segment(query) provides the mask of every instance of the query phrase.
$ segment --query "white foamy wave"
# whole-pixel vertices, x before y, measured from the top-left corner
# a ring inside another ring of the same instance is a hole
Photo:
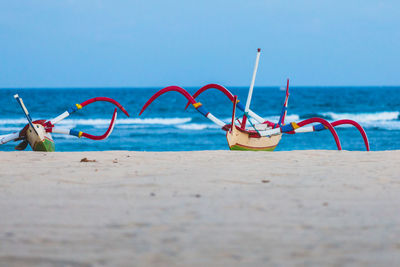
[[[348,119],[353,120],[359,123],[362,127],[367,128],[374,128],[388,130],[400,130],[400,119],[399,121],[400,112],[394,111],[383,111],[385,112],[367,113],[338,113],[330,112],[322,113],[322,115],[326,117],[330,121],[334,121],[344,119]]]
[[[288,122],[299,121],[300,117],[299,115],[295,114],[287,114],[285,117],[285,123]],[[276,124],[279,120],[280,116],[269,116],[265,118],[267,120],[272,122],[276,122]]]
[[[146,119],[132,118],[122,119],[117,119],[117,124],[120,125],[174,125],[186,123],[191,121],[191,118],[148,118]],[[60,122],[59,125],[94,125],[92,126],[101,125],[109,125],[110,119],[67,119]]]
[[[144,124],[138,125],[132,125],[127,124],[123,125],[117,125],[116,127],[119,129],[143,129],[148,127],[149,126]],[[97,125],[93,127],[99,129],[104,128],[104,125]]]
[[[22,129],[22,127],[0,127],[0,131],[11,132],[13,132],[18,131]]]
[[[330,121],[334,121],[344,119],[348,119],[353,120],[361,124],[362,127],[367,128],[374,128],[388,130],[400,130],[400,112],[394,111],[383,111],[385,112],[369,113],[337,113],[331,112],[321,113],[321,115],[325,117]],[[295,114],[288,114],[285,119],[285,123],[294,121],[297,122],[301,120],[299,115]],[[263,118],[272,122],[278,122],[280,116],[268,116]],[[251,119],[252,123],[256,124],[257,122],[253,119]],[[227,118],[226,118],[225,121],[232,120]],[[345,125],[341,127],[346,127]]]
[[[288,122],[298,121],[300,120],[300,116],[296,114],[287,114],[285,118],[285,123]],[[261,116],[265,120],[273,122],[278,123],[280,116],[269,116],[265,117]],[[230,124],[231,122],[231,118],[225,118],[224,121],[229,123]],[[254,124],[258,123],[254,118],[250,118],[252,123]],[[239,118],[240,120],[242,119],[240,118]]]
[[[190,124],[186,124],[176,125],[177,128],[184,130],[199,130],[210,129],[214,129],[221,128],[217,125],[213,124],[206,124],[192,123],[188,123]]]
[[[322,115],[329,118],[334,121],[342,119],[350,119],[356,121],[360,123],[384,122],[387,121],[395,121],[399,119],[400,112],[388,112],[384,111],[386,112],[368,113],[338,113],[330,112],[322,113]]]
[[[371,122],[367,122],[361,123],[361,126],[365,128],[374,128],[388,130],[400,130],[400,121],[373,121]]]
[[[6,125],[13,124],[11,125],[20,124],[24,124],[24,125],[28,123],[28,122],[26,118],[20,118],[16,119],[0,119],[0,125]]]
[[[55,135],[57,139],[77,139],[77,137],[75,136],[68,135],[55,133],[51,135],[54,137]]]
[[[187,123],[191,121],[191,118],[148,118],[144,119],[134,118],[126,118],[118,119],[117,117],[117,125],[147,125],[151,124],[158,125],[174,125]],[[66,119],[58,123],[57,125],[64,126],[89,125],[95,126],[100,125],[109,125],[111,118],[107,119],[100,118],[102,119]],[[0,119],[0,126],[7,125],[18,125],[23,124],[23,125],[27,124],[27,121],[24,117],[19,119]]]

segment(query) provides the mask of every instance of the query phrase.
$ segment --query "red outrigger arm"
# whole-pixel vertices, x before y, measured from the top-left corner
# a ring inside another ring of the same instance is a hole
[[[233,102],[234,95],[226,88],[225,87],[218,84],[207,84],[198,90],[193,96],[194,100],[196,98],[202,93],[209,89],[216,89],[220,91],[226,95],[231,102]],[[262,123],[267,123],[270,125],[275,125],[275,123],[268,121],[261,117],[251,110],[249,110],[248,115],[256,120],[257,122]],[[245,111],[245,107],[237,98],[236,103],[236,104],[239,109],[244,112]],[[188,103],[185,109],[187,108],[190,103]]]
[[[196,104],[196,100],[184,89],[178,86],[169,86],[160,90],[156,93],[145,103],[140,112],[139,115],[140,116],[149,105],[156,99],[163,94],[171,91],[175,91],[180,93],[185,97],[188,99],[189,103],[188,105],[190,104],[194,105]],[[198,108],[196,107],[195,107],[196,109]]]
[[[94,135],[73,129],[65,129],[54,127],[46,127],[46,131],[48,132],[66,134],[75,136],[80,138],[83,137],[94,140],[102,140],[107,138],[111,133],[115,125],[117,114],[117,108],[115,108],[113,114],[113,115],[107,130],[103,135]]]
[[[355,126],[362,136],[364,141],[365,146],[367,151],[370,151],[370,148],[368,138],[364,129],[356,122],[352,120],[345,119],[343,120],[339,120],[331,123],[334,127],[339,125],[343,125],[348,124]]]
[[[294,122],[289,123],[273,129],[262,130],[256,131],[248,131],[251,133],[255,136],[269,136],[277,134],[286,133],[295,133],[296,129],[299,129],[304,126],[314,123],[320,123],[324,128],[329,129],[336,143],[338,150],[342,150],[340,140],[332,124],[331,124],[327,121],[325,119],[319,118],[311,118],[302,121],[298,123]]]
[[[72,106],[66,111],[55,118],[52,119],[46,122],[46,126],[48,127],[52,127],[57,123],[68,117],[69,115],[86,106],[92,103],[100,101],[112,103],[122,110],[129,118],[129,114],[121,104],[115,100],[111,98],[105,97],[96,97],[85,101],[80,104],[76,104]]]
[[[232,93],[226,88],[225,87],[218,84],[208,84],[202,87],[197,91],[195,93],[192,97],[195,99],[202,93],[205,91],[209,89],[216,89],[220,91],[226,95],[232,103],[234,101],[234,97]],[[190,104],[190,100],[186,105],[185,109],[187,109]],[[243,109],[244,111],[244,108]]]
[[[79,137],[85,137],[89,139],[96,140],[102,140],[108,137],[111,133],[115,125],[117,114],[117,108],[114,109],[114,112],[108,128],[106,132],[102,135],[94,135],[72,129],[66,129],[58,128],[54,127],[54,125],[67,117],[71,114],[84,107],[92,103],[100,101],[104,102],[108,102],[113,104],[119,108],[122,111],[129,117],[129,114],[121,104],[115,100],[111,98],[105,97],[96,97],[85,101],[80,104],[77,104],[71,107],[66,111],[60,115],[55,118],[48,121],[44,123],[45,128],[47,132],[59,133],[71,135]]]
[[[330,124],[334,127],[336,127],[342,125],[351,125],[355,127],[360,133],[364,141],[365,146],[367,151],[370,151],[370,148],[368,138],[366,133],[364,129],[356,122],[352,120],[344,119],[342,120],[335,121]],[[313,126],[309,127],[302,128],[294,130],[295,131],[286,132],[287,134],[291,134],[309,132],[321,131],[326,129],[328,128],[321,124],[318,124]]]
[[[105,97],[96,97],[85,101],[80,104],[81,107],[83,107],[95,102],[100,101],[107,102],[111,103],[115,105],[123,112],[129,117],[130,116],[129,114],[121,104],[115,100],[111,98]]]
[[[335,140],[338,150],[342,150],[340,141],[336,131],[335,130],[331,123],[330,123],[324,119],[320,118],[311,118],[302,121],[296,124],[300,127],[313,123],[318,122],[322,124],[329,129]],[[285,127],[286,125],[282,126]]]
[[[99,136],[88,134],[89,133],[80,132],[78,133],[83,133],[80,135],[89,139],[96,140],[102,140],[107,138],[111,133],[115,125],[115,123],[117,115],[117,108],[115,108],[114,111],[113,116],[111,120],[110,124],[107,130],[104,134]]]
[[[178,92],[184,96],[189,102],[189,103],[193,105],[196,110],[204,116],[209,119],[216,124],[221,127],[223,127],[226,125],[224,122],[217,118],[205,109],[200,102],[196,102],[196,100],[184,89],[178,86],[169,86],[162,89],[153,95],[144,105],[139,114],[139,116],[143,113],[146,108],[157,98],[163,94],[171,91],[175,91]]]

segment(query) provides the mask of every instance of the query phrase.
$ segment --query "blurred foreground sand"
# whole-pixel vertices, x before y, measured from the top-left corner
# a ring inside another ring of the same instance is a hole
[[[327,265],[400,266],[400,151],[372,152],[323,151],[259,152],[206,151],[194,152],[149,152],[107,151],[103,152],[61,152],[57,153],[25,152],[0,152],[0,266],[153,266],[196,266]],[[85,157],[96,162],[79,162]]]

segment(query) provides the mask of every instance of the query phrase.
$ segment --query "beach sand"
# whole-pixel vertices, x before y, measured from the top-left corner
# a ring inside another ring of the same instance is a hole
[[[149,152],[108,151],[104,152],[0,152],[0,266],[258,266],[272,265],[289,266],[327,265],[332,266],[395,266],[400,264],[400,151],[372,152],[322,151],[261,152],[202,151],[196,152]],[[97,162],[80,162],[83,157]]]

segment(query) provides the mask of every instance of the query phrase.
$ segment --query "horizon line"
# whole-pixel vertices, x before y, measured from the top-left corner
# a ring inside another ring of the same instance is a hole
[[[55,87],[48,86],[38,87],[40,86],[28,87],[0,87],[0,90],[13,90],[18,89],[22,90],[27,89],[146,89],[163,88],[171,85],[167,85],[165,86],[69,86],[71,87],[53,86]],[[297,85],[293,86],[293,85],[289,88],[303,88],[307,87],[314,88],[358,88],[362,87],[367,88],[393,88],[400,87],[400,85]],[[255,86],[255,88],[280,88],[286,86],[280,85],[263,85],[259,86]],[[185,88],[200,88],[205,85],[200,86],[196,85],[189,86],[179,86]],[[228,88],[230,87],[241,88],[247,88],[250,86],[242,86],[235,85],[231,86],[224,86]]]

